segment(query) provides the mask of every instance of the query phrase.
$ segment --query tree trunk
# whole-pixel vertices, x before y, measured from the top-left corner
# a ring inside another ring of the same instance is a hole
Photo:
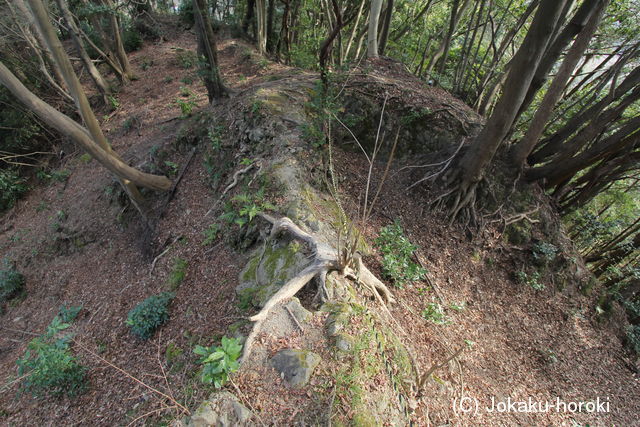
[[[172,183],[165,177],[156,177],[142,173],[126,165],[112,150],[100,127],[79,81],[50,21],[45,8],[41,0],[28,0],[37,25],[40,29],[56,63],[61,71],[71,94],[75,101],[79,112],[87,128],[88,133],[79,125],[40,100],[18,83],[11,81],[10,76],[5,76],[8,82],[15,90],[14,95],[18,97],[46,122],[63,133],[69,135],[77,142],[82,145],[106,167],[117,175],[125,191],[129,196],[132,202],[146,222],[146,209],[144,205],[144,200],[136,187],[134,181],[145,187],[163,190],[168,190]],[[98,146],[92,147],[90,143],[92,139]],[[78,128],[69,127],[74,123]]]
[[[140,186],[155,190],[165,191],[171,189],[171,182],[165,177],[143,173],[131,167],[96,143],[89,135],[86,129],[70,118],[47,104],[32,93],[0,62],[0,82],[21,102],[47,124],[62,134],[68,136],[82,147],[106,168],[119,178],[130,180]]]
[[[384,20],[382,30],[380,37],[379,48],[379,55],[384,55],[384,51],[385,51],[388,39],[391,21],[393,12],[394,0],[388,0],[388,2]]]
[[[109,19],[110,27],[113,39],[113,50],[123,72],[124,80],[134,80],[136,77],[133,72],[130,65],[123,43],[120,32],[120,26],[118,22],[118,19],[115,8],[111,0],[103,0],[103,4],[109,8]],[[109,43],[108,39],[103,42]],[[144,13],[149,13],[145,11]]]
[[[582,170],[592,165],[599,160],[608,155],[615,154],[621,152],[627,148],[637,146],[640,142],[640,116],[637,116],[630,120],[617,131],[608,137],[588,149],[573,157],[569,155],[564,155],[559,157],[552,162],[548,163],[543,166],[527,170],[526,177],[528,181],[545,180],[545,187],[550,188],[570,179]]]
[[[259,54],[263,55],[267,53],[267,19],[266,0],[255,0],[256,9],[257,27],[257,33],[256,35]]]
[[[526,133],[519,143],[515,145],[512,151],[512,160],[516,167],[522,167],[526,159],[532,151],[535,145],[542,134],[544,128],[552,113],[553,109],[560,98],[565,87],[572,73],[588,46],[591,39],[599,24],[609,0],[603,0],[598,5],[587,24],[578,36],[573,45],[565,57],[558,71],[539,106]]]
[[[543,86],[547,79],[549,74],[561,53],[571,41],[585,26],[596,9],[602,4],[603,0],[584,0],[584,1],[569,22],[546,50],[526,95],[522,103],[519,107],[516,119],[529,107],[539,89]]]
[[[378,45],[378,28],[380,15],[382,7],[382,0],[372,0],[369,18],[368,35],[367,54],[368,58],[376,58],[379,56]]]
[[[567,123],[558,131],[545,141],[544,145],[530,156],[528,160],[530,164],[536,164],[542,162],[558,153],[567,139],[581,128],[586,123],[601,115],[603,110],[619,97],[631,90],[640,83],[640,68],[636,68],[629,74],[621,84],[617,87],[613,93],[610,93],[604,98],[582,112],[571,117]]]
[[[461,191],[465,193],[481,180],[484,172],[512,125],[516,115],[517,108],[521,103],[525,96],[559,17],[561,13],[565,2],[553,0],[542,0],[529,30],[521,46],[515,56],[500,99],[482,131],[474,141],[462,158],[458,167],[455,179],[459,180]]]
[[[217,49],[215,37],[206,5],[206,0],[194,0],[194,13],[196,18],[198,42],[198,53],[205,58],[206,62],[204,72],[204,82],[207,89],[209,102],[222,97],[227,96],[228,92],[223,83],[218,66]]]
[[[56,0],[56,3],[61,12],[63,19],[68,27],[70,36],[73,42],[75,49],[82,61],[85,68],[89,73],[97,88],[103,98],[105,105],[109,105],[109,100],[108,96],[112,93],[108,84],[91,60],[82,43],[79,36],[79,31],[74,20],[69,11],[66,2],[63,0]],[[37,24],[41,26],[40,22]]]

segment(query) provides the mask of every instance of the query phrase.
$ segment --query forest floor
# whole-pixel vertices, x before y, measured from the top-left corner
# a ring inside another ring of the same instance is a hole
[[[105,170],[69,147],[58,168],[70,176],[35,186],[23,200],[0,218],[0,255],[13,259],[26,278],[26,293],[0,316],[0,424],[8,425],[122,425],[166,422],[176,415],[169,402],[146,386],[165,392],[193,410],[212,390],[199,384],[193,346],[214,344],[242,316],[234,290],[245,258],[223,243],[211,249],[203,245],[204,233],[212,221],[206,214],[219,196],[211,190],[201,152],[194,156],[153,236],[154,247],[160,249],[150,256],[143,248],[146,236],[130,211],[114,201],[114,181]],[[436,287],[421,283],[394,290],[398,303],[389,307],[409,335],[401,338],[412,345],[423,368],[442,361],[459,348],[473,342],[455,361],[436,371],[416,412],[416,425],[637,425],[640,412],[640,385],[632,357],[621,347],[619,318],[598,319],[593,298],[585,297],[570,287],[561,292],[550,286],[540,292],[516,283],[513,278],[523,258],[518,250],[504,244],[498,231],[485,233],[482,240],[470,240],[463,230],[445,225],[447,220],[426,210],[422,190],[406,192],[411,176],[392,172],[364,234],[372,242],[381,227],[399,218],[410,240],[420,247],[418,254]],[[175,100],[193,97],[197,108],[205,108],[208,100],[194,68],[184,68],[176,59],[179,53],[195,47],[195,36],[186,30],[163,42],[146,44],[130,58],[139,77],[118,93],[119,109],[103,115],[102,125],[115,150],[135,166],[176,140],[182,120]],[[75,398],[39,399],[18,390],[16,362],[24,353],[30,339],[44,331],[62,305],[83,307],[73,324],[74,350],[88,368],[89,391]],[[150,341],[133,338],[124,322],[129,311],[145,297],[169,290],[168,282],[178,260],[186,261],[186,275],[175,291],[170,320]],[[289,70],[284,66],[260,60],[244,42],[226,39],[219,44],[222,72],[226,82],[236,93]],[[573,402],[608,401],[610,412],[594,414],[551,411],[544,413],[490,413],[482,408],[490,405],[492,395],[497,400],[540,400]],[[274,390],[243,390],[265,423],[283,425],[297,412],[296,403],[274,395]],[[355,205],[366,182],[366,161],[363,156],[337,150],[335,171],[343,177],[343,196]],[[449,324],[436,326],[419,315],[433,299],[465,308],[459,311],[449,310]],[[480,402],[478,413],[456,413],[452,399],[467,396]],[[173,150],[167,160],[184,166],[189,153]],[[368,262],[379,269],[380,257],[374,254]],[[155,256],[168,247],[169,251],[152,265]],[[270,413],[276,400],[278,413]],[[295,399],[308,398],[302,392]]]

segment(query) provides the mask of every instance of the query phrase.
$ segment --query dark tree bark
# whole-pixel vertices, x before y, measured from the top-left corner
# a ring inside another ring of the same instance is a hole
[[[384,55],[384,54],[388,40],[389,33],[392,16],[393,12],[394,0],[388,0],[387,7],[380,36],[379,47],[379,55]]]
[[[491,162],[498,148],[509,131],[515,118],[517,109],[526,94],[553,31],[561,14],[565,2],[554,0],[542,0],[529,30],[521,46],[515,56],[501,97],[482,131],[474,141],[460,160],[458,166],[448,180],[449,184],[456,183],[456,188],[452,213],[452,218],[456,217],[459,211],[474,202],[477,183],[481,180],[486,169]]]
[[[569,180],[582,170],[594,164],[605,157],[624,152],[629,149],[639,146],[640,140],[640,116],[636,116],[611,135],[578,154],[573,157],[568,153],[543,166],[528,170],[525,175],[528,181],[545,180],[546,188],[553,188],[561,183]]]
[[[544,141],[543,145],[528,158],[528,164],[537,164],[549,159],[558,153],[565,142],[569,138],[583,126],[602,114],[603,111],[616,100],[640,84],[640,68],[636,68],[627,76],[619,86],[612,91],[604,98],[582,112],[571,117],[567,123],[558,131],[553,135]]]
[[[198,42],[198,54],[205,58],[204,73],[204,82],[207,89],[209,102],[213,102],[213,100],[227,96],[228,92],[223,83],[220,73],[218,63],[216,41],[211,22],[206,5],[206,0],[194,0],[194,13],[196,18]]]
[[[545,83],[551,70],[564,49],[568,46],[571,41],[586,25],[592,15],[601,5],[603,0],[584,0],[584,1],[569,22],[548,47],[532,81],[528,91],[522,103],[519,107],[518,113],[515,120],[527,109],[533,100],[536,94]]]
[[[539,106],[525,135],[512,149],[512,160],[516,167],[522,167],[526,159],[532,151],[535,145],[542,134],[545,126],[551,116],[553,109],[560,98],[565,87],[572,73],[588,46],[590,41],[598,26],[609,0],[603,0],[599,4],[587,24],[577,37],[573,45],[565,57],[558,71]]]

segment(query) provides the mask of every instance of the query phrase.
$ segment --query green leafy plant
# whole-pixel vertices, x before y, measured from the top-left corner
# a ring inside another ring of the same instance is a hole
[[[409,282],[422,280],[426,274],[426,270],[419,265],[412,261],[413,254],[417,250],[417,246],[413,245],[404,234],[403,229],[397,220],[394,223],[382,228],[378,236],[375,240],[375,244],[383,255],[382,265],[382,269],[384,276],[392,280],[395,286],[401,287]]]
[[[198,362],[203,365],[201,376],[201,381],[206,384],[212,384],[217,388],[221,388],[228,380],[230,374],[237,371],[239,367],[238,359],[241,355],[242,347],[238,338],[229,338],[225,336],[221,339],[221,346],[204,347],[199,345],[194,348],[194,353],[202,357]]]
[[[176,61],[179,66],[184,69],[189,69],[194,67],[198,62],[197,54],[193,51],[179,48],[176,51]]]
[[[132,52],[138,50],[142,47],[143,40],[139,32],[132,28],[126,28],[123,32],[123,47],[127,53]]]
[[[251,105],[250,110],[253,116],[259,116],[263,105],[263,101],[259,99],[257,99],[253,101]]]
[[[69,323],[73,321],[77,316],[82,309],[82,305],[78,306],[71,306],[67,307],[66,305],[62,305],[59,310],[58,315],[62,322]]]
[[[545,266],[552,262],[556,257],[558,250],[556,246],[550,243],[546,242],[539,242],[534,244],[532,248],[532,253],[534,260],[538,265]]]
[[[164,161],[164,165],[168,168],[168,175],[170,176],[174,176],[177,174],[179,167],[179,165],[174,162],[170,161]]]
[[[180,258],[176,258],[174,262],[173,268],[169,276],[168,283],[171,290],[176,290],[180,286],[184,279],[186,275],[186,270],[188,266],[188,262],[185,260]]]
[[[183,118],[191,116],[193,109],[196,105],[196,103],[194,97],[190,97],[187,99],[176,98],[175,103],[180,109]]]
[[[516,274],[516,278],[518,282],[524,285],[530,286],[533,290],[542,290],[545,288],[544,284],[540,282],[541,277],[539,272],[534,272],[529,274],[524,271],[518,271]]]
[[[25,179],[19,175],[18,171],[13,169],[0,169],[0,212],[13,207],[15,203],[28,189]]]
[[[180,81],[185,84],[189,85],[193,84],[193,80],[194,80],[192,76],[187,75],[187,76],[182,77]]]
[[[638,354],[640,354],[640,325],[630,325],[627,329],[627,340],[630,347]]]
[[[444,310],[441,304],[434,302],[432,302],[427,304],[426,308],[421,312],[422,317],[431,322],[438,325],[444,325],[450,323],[448,319],[445,314]]]
[[[66,395],[72,397],[82,393],[86,388],[86,368],[79,363],[77,359],[71,352],[69,344],[72,338],[71,334],[61,335],[62,331],[70,327],[70,323],[63,321],[60,316],[56,316],[48,327],[45,334],[32,340],[28,345],[27,350],[22,358],[17,361],[19,376],[23,377],[23,388],[36,396],[50,395],[56,397]]]
[[[274,210],[275,208],[272,204],[264,200],[264,189],[260,189],[255,194],[242,193],[234,196],[225,208],[225,212],[219,218],[230,224],[235,224],[241,227],[250,222],[260,213],[266,210]]]
[[[171,292],[165,292],[158,295],[151,296],[140,303],[128,313],[126,325],[130,327],[131,332],[138,337],[145,340],[150,338],[158,327],[165,323],[169,319],[168,306],[175,294]]]
[[[109,104],[112,109],[112,110],[116,110],[120,107],[120,103],[118,99],[114,96],[112,95],[108,95],[107,98],[109,102]]]
[[[220,225],[216,223],[212,223],[203,233],[203,234],[205,238],[202,243],[203,246],[208,246],[210,245],[217,239],[220,232]]]
[[[15,266],[7,258],[3,258],[2,263],[0,266],[0,304],[2,304],[8,300],[18,295],[23,290],[25,281],[24,276],[16,270]]]

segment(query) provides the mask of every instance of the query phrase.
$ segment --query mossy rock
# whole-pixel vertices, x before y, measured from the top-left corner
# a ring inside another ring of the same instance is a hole
[[[288,281],[308,265],[309,261],[302,251],[302,245],[295,241],[282,245],[272,246],[268,244],[264,247],[264,251],[260,250],[256,251],[240,274],[240,284],[236,288],[236,293],[240,301],[241,308],[246,308],[250,305],[260,308]]]

